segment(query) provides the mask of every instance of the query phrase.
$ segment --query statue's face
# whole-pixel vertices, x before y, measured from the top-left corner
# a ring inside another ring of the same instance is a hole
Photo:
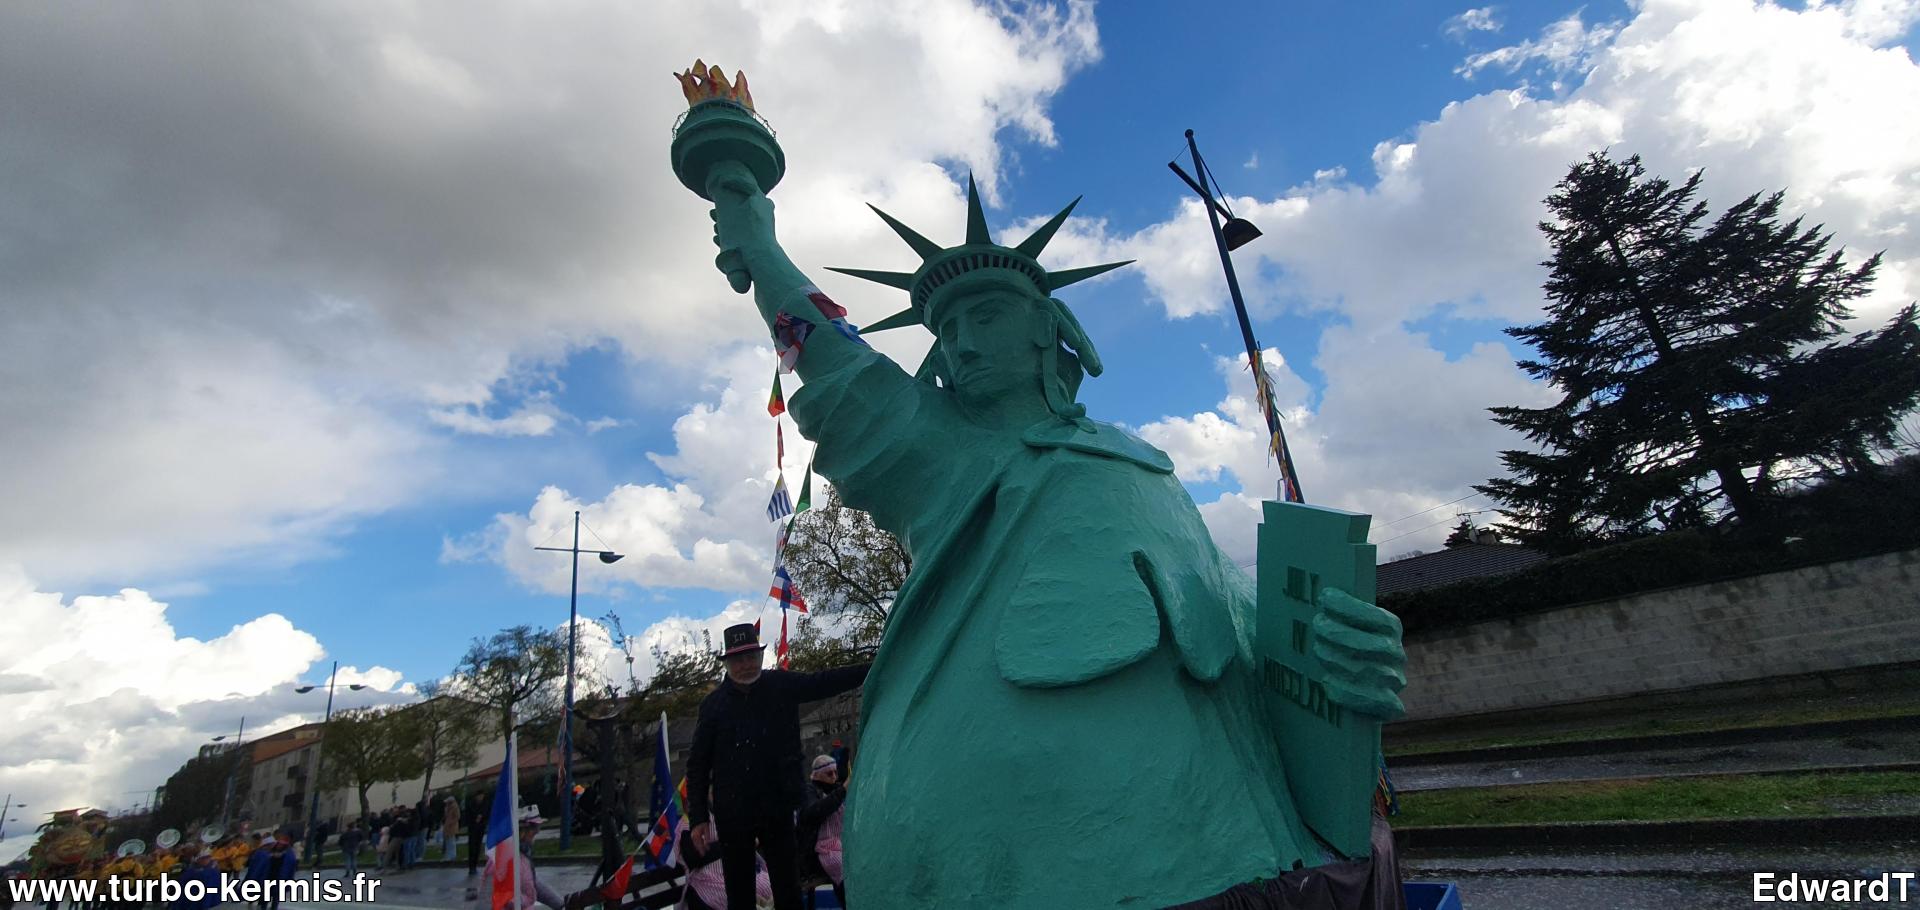
[[[945,367],[957,394],[965,401],[981,403],[1020,394],[1040,395],[1041,348],[1038,342],[1040,312],[1032,300],[1015,291],[993,288],[963,292],[942,304],[934,329],[947,362]]]

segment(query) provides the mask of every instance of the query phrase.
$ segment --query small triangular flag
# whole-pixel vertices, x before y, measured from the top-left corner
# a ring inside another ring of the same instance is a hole
[[[778,371],[775,372],[771,394],[767,408],[769,415],[776,418],[786,412],[786,404],[784,400],[780,382],[780,376]]]
[[[800,512],[808,510],[811,506],[811,462],[805,471],[799,497],[794,506],[796,515]]]
[[[634,857],[629,856],[624,863],[607,882],[600,887],[599,894],[609,901],[619,901],[624,898],[633,872]]]

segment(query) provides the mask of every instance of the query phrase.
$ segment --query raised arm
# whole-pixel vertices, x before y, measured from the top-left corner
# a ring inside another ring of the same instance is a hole
[[[716,258],[716,267],[726,274],[735,291],[744,292],[751,288],[756,305],[771,332],[782,311],[819,327],[826,321],[805,294],[813,285],[780,247],[775,232],[773,206],[744,165],[728,162],[714,166],[707,184],[715,204],[709,215],[715,223],[714,241],[721,251]],[[867,347],[853,344],[831,330],[812,333],[806,342],[808,354],[797,368],[803,379],[836,368],[862,352],[875,357]]]

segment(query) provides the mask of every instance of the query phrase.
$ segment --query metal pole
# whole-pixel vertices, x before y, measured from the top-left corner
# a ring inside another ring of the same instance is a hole
[[[1249,355],[1249,368],[1254,370],[1259,348],[1251,327],[1250,320],[1220,221],[1220,211],[1207,185],[1208,173],[1197,147],[1193,129],[1185,132],[1196,174],[1191,179],[1171,162],[1169,166],[1202,196],[1222,263],[1243,341]],[[1297,494],[1299,490],[1298,476],[1293,472],[1290,456],[1282,454],[1283,450],[1272,454],[1286,461],[1281,467],[1284,474],[1291,475]],[[1281,482],[1282,490],[1276,491],[1279,498],[1285,501],[1284,478]],[[1265,378],[1256,377],[1256,383],[1265,383]],[[1256,402],[1257,406],[1265,408],[1264,402]]]
[[[575,652],[577,628],[577,596],[580,514],[576,509],[574,516],[574,536],[572,550],[572,580],[570,588],[570,609],[568,635],[567,672],[565,685],[562,742],[561,820],[560,849],[564,851],[570,847],[572,832],[573,810],[571,764],[573,748],[572,730],[575,670]]]
[[[1206,170],[1197,147],[1193,130],[1185,131],[1196,173],[1195,177],[1202,183],[1199,187],[1204,197],[1211,227],[1223,265],[1231,297],[1245,345],[1250,353],[1257,350],[1257,343],[1254,337],[1247,311],[1211,193],[1205,186]]]
[[[306,827],[306,838],[309,855],[313,857],[312,862],[317,868],[319,861],[319,845],[317,841],[317,813],[320,794],[320,776],[324,760],[325,736],[330,724],[330,718],[338,667],[337,660],[332,663],[329,679],[327,704],[324,716],[320,741],[316,746],[317,751],[314,763],[314,771],[309,785],[312,789],[312,797]]]
[[[12,806],[11,801],[11,793],[9,792],[6,797],[4,802],[0,802],[0,840],[4,840],[4,826],[8,812]]]
[[[237,758],[230,762],[230,770],[227,778],[223,800],[222,820],[221,825],[224,830],[230,823],[230,805],[234,779],[238,763]],[[245,717],[243,716],[240,722],[235,744],[232,748],[236,750],[243,744],[244,738]]]

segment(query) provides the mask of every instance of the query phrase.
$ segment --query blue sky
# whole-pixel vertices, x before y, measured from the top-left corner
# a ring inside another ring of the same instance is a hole
[[[302,6],[1,15],[0,80],[23,88],[0,106],[20,151],[0,166],[0,212],[0,256],[14,297],[0,341],[0,420],[14,431],[0,490],[19,512],[0,536],[0,602],[44,627],[0,654],[0,679],[80,679],[0,696],[60,747],[34,757],[0,739],[0,783],[75,802],[178,760],[108,760],[100,731],[116,723],[182,750],[249,709],[291,725],[308,707],[273,699],[337,658],[385,698],[451,670],[470,638],[518,623],[558,626],[566,619],[565,555],[532,552],[581,507],[610,546],[636,555],[617,567],[582,563],[584,617],[617,611],[628,632],[667,646],[759,608],[771,536],[754,518],[774,471],[764,400],[773,360],[750,309],[710,267],[703,207],[666,173],[664,139],[679,99],[666,75],[698,56],[746,70],[790,157],[777,193],[783,238],[803,268],[865,323],[894,312],[898,300],[822,267],[902,268],[908,253],[861,205],[875,201],[937,241],[959,241],[967,172],[991,189],[990,222],[1005,243],[1076,196],[1086,197],[1044,261],[1056,268],[1134,257],[1140,264],[1066,293],[1110,368],[1081,389],[1092,415],[1128,426],[1171,453],[1223,549],[1246,553],[1258,499],[1272,490],[1218,262],[1191,193],[1166,169],[1193,128],[1220,184],[1268,235],[1235,256],[1276,375],[1309,500],[1375,514],[1383,557],[1436,544],[1510,439],[1484,419],[1485,406],[1541,402],[1500,328],[1538,316],[1540,200],[1571,161],[1602,146],[1643,155],[1660,174],[1705,166],[1710,203],[1780,187],[1855,250],[1888,250],[1881,292],[1860,306],[1865,321],[1920,293],[1920,241],[1902,229],[1919,196],[1914,125],[1876,114],[1916,108],[1915,3],[1761,4],[1736,0],[1497,4],[1215,4],[1204,19],[1174,4],[1024,4],[1005,17],[943,0],[908,15],[885,4],[750,14],[718,2],[693,20],[622,6],[459,15]],[[139,725],[75,709],[131,693],[145,706]],[[807,450],[789,423],[788,483],[795,484]],[[926,342],[898,333],[881,348],[910,360]],[[115,616],[131,631],[110,642],[93,632]]]

